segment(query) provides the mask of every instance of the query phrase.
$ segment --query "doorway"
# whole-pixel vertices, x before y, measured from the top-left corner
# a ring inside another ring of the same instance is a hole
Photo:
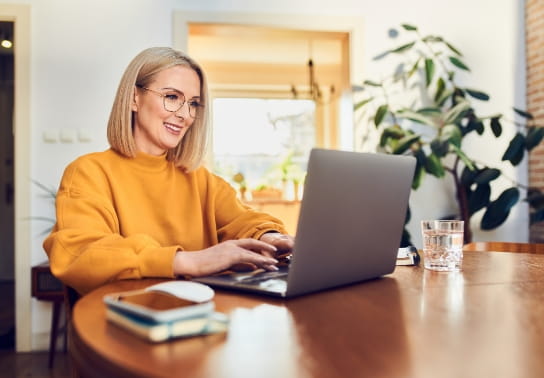
[[[13,124],[14,102],[14,59],[13,48],[14,26],[13,22],[0,21],[0,231],[0,345],[0,349],[15,349],[15,295],[14,236],[14,143]]]

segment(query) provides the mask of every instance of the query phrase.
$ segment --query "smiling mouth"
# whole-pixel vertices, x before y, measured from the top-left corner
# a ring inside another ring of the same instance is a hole
[[[183,127],[179,126],[169,123],[164,123],[164,126],[170,131],[174,133],[178,133],[183,129],[181,128]]]

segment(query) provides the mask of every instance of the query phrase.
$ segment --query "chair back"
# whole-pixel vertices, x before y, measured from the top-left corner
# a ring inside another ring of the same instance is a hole
[[[528,243],[506,242],[496,242],[493,241],[489,242],[474,242],[464,245],[463,251],[467,252],[474,251],[481,251],[504,252],[530,253],[539,254],[544,254],[544,244],[540,243]]]

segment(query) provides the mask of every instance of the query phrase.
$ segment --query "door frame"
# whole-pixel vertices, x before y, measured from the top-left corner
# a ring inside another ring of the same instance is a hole
[[[13,118],[14,140],[14,156],[15,208],[14,212],[15,274],[15,302],[16,324],[16,351],[21,352],[30,351],[32,347],[31,286],[31,269],[30,222],[26,221],[30,218],[30,147],[31,143],[30,132],[30,20],[31,9],[29,5],[0,4],[0,21],[14,22],[14,79],[14,109]]]

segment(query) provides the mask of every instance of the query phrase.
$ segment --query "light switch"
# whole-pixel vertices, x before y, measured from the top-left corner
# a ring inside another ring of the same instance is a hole
[[[74,143],[76,139],[76,131],[72,129],[61,129],[60,134],[60,141],[63,143]]]
[[[79,142],[90,142],[92,141],[92,137],[91,134],[88,129],[79,129],[78,132],[78,138]]]
[[[59,132],[57,129],[46,129],[43,133],[43,141],[47,143],[56,143],[58,142],[58,138]]]

